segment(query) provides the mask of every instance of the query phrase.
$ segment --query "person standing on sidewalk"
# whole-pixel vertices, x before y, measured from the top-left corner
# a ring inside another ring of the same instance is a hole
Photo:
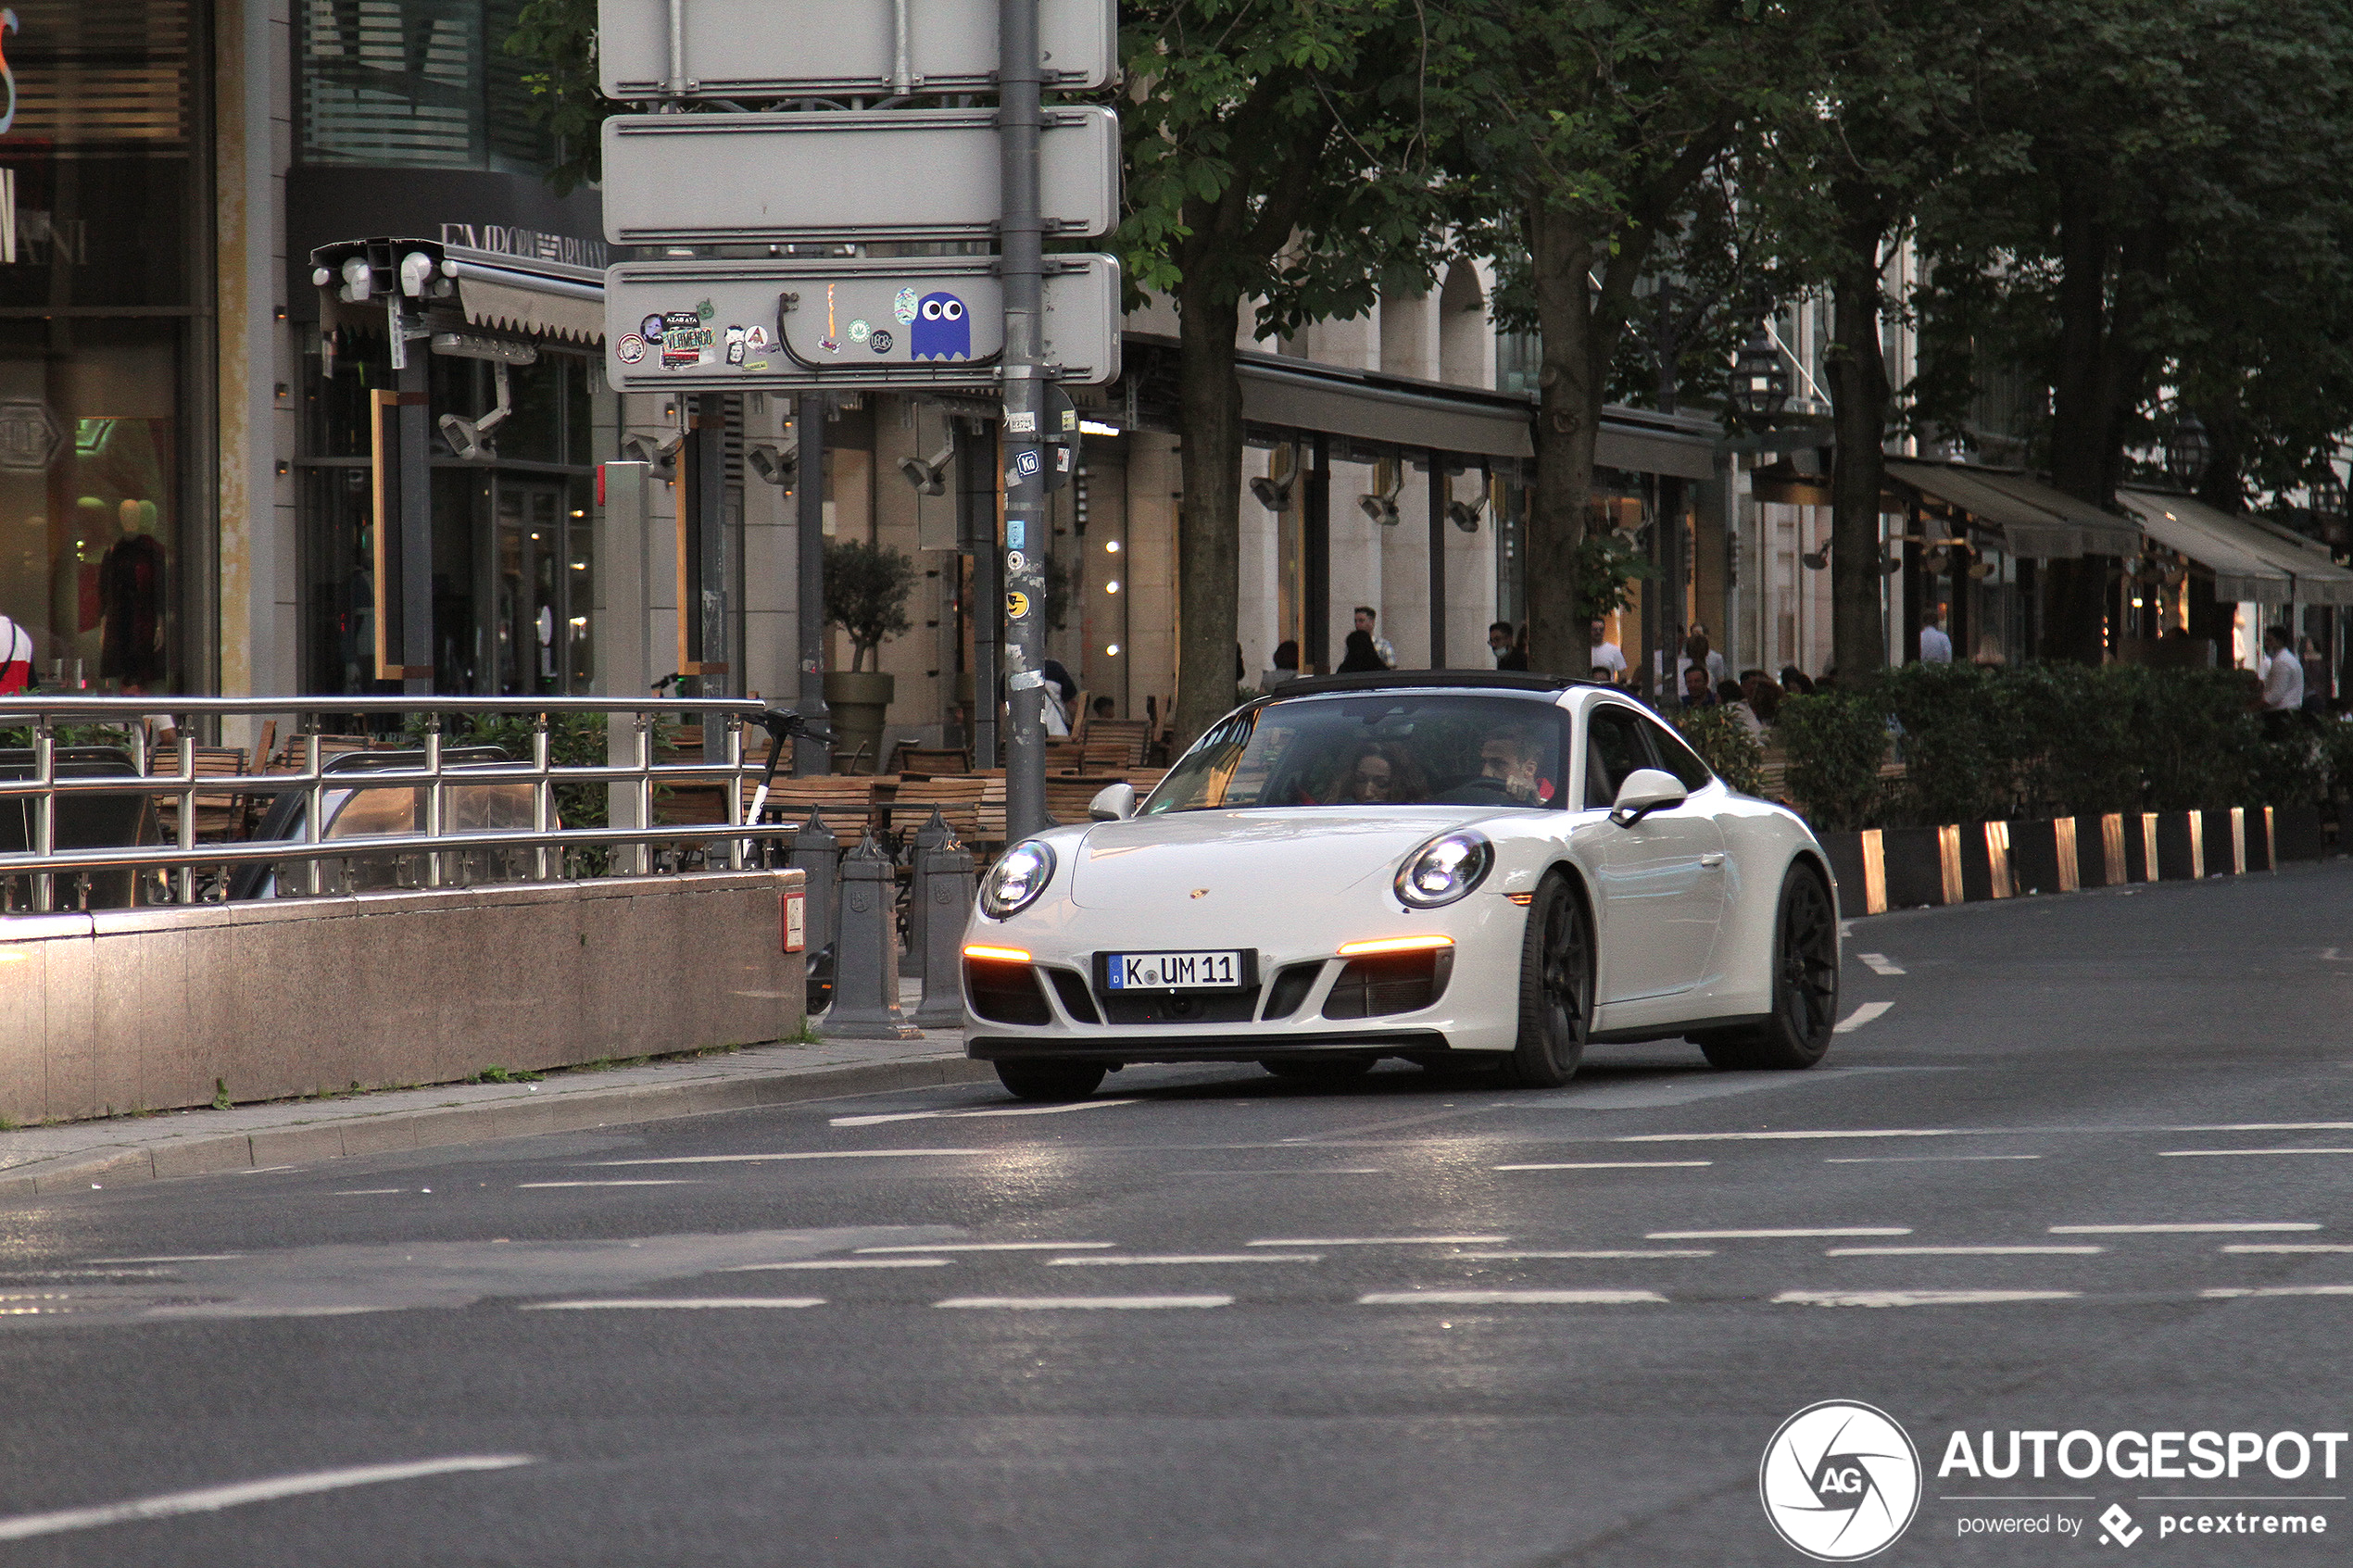
[[[1942,610],[1933,605],[1923,608],[1921,629],[1919,634],[1919,663],[1948,664],[1952,662],[1952,646],[1949,636],[1941,627]]]
[[[2264,634],[2266,659],[2262,671],[2261,708],[2267,734],[2276,737],[2285,733],[2291,716],[2302,707],[2304,693],[2304,668],[2293,646],[2291,633],[2284,625],[2268,628]]]

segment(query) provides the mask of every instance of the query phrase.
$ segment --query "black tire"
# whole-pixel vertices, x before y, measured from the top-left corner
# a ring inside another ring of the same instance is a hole
[[[1108,1073],[1104,1065],[1069,1060],[998,1061],[994,1067],[1003,1087],[1018,1099],[1046,1102],[1076,1101],[1093,1095]]]
[[[1264,1059],[1258,1064],[1271,1074],[1287,1079],[1335,1082],[1353,1079],[1368,1073],[1377,1063],[1377,1058],[1334,1056],[1300,1059]]]
[[[1590,1032],[1596,966],[1592,927],[1586,903],[1563,875],[1547,877],[1530,903],[1523,940],[1516,1045],[1503,1067],[1507,1079],[1518,1087],[1554,1088],[1569,1081],[1579,1066]]]
[[[1782,885],[1775,923],[1772,1011],[1766,1022],[1753,1029],[1700,1042],[1711,1066],[1736,1070],[1804,1070],[1818,1064],[1830,1047],[1837,1017],[1839,982],[1837,918],[1831,892],[1815,868],[1803,863],[1791,867]]]

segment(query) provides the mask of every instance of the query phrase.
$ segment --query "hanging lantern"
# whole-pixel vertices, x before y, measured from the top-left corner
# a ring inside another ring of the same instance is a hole
[[[2204,423],[2193,413],[2182,411],[2177,414],[2166,439],[2165,458],[2167,471],[2184,489],[2195,488],[2204,478],[2211,455],[2211,442]]]
[[[2321,476],[2313,481],[2309,487],[2311,509],[2323,539],[2331,544],[2343,544],[2347,534],[2348,502],[2347,489],[2332,463],[2323,465]]]
[[[1790,392],[1790,377],[1784,355],[1761,324],[1736,356],[1730,382],[1730,399],[1745,421],[1752,424],[1767,423],[1785,407]]]

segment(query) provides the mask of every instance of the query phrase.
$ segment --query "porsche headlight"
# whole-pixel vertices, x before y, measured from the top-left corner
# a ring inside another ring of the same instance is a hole
[[[1493,865],[1494,856],[1491,842],[1474,831],[1448,833],[1425,844],[1406,859],[1395,877],[1395,892],[1403,903],[1412,908],[1431,909],[1450,904],[1466,896],[1482,881]]]
[[[1056,862],[1051,847],[1042,842],[1027,841],[1011,847],[990,869],[983,881],[980,897],[984,911],[994,919],[1006,919],[1036,900],[1051,881]]]

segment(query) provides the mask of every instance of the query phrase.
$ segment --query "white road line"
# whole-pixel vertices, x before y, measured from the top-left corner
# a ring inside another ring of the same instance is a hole
[[[1780,1141],[1826,1139],[1922,1137],[1970,1135],[1972,1129],[1874,1129],[1870,1130],[1811,1130],[1689,1133],[1621,1135],[1613,1141],[1631,1143],[1712,1141]]]
[[[382,1189],[346,1189],[333,1192],[332,1196],[367,1196],[401,1194],[410,1190],[404,1188],[385,1188]]]
[[[2324,1228],[2318,1223],[2157,1223],[2090,1224],[2057,1225],[2048,1227],[2048,1235],[2072,1235],[2185,1234],[2309,1232]]]
[[[2020,1160],[2040,1160],[2044,1156],[2033,1154],[2002,1154],[1906,1157],[1825,1157],[1825,1163],[1936,1162]]]
[[[1047,1298],[1038,1297],[966,1297],[947,1298],[934,1303],[937,1309],[996,1309],[1024,1311],[1072,1309],[1114,1310],[1139,1310],[1224,1307],[1232,1304],[1234,1298],[1228,1295],[1168,1295],[1148,1296]]]
[[[2353,1122],[2340,1122],[2249,1123],[2183,1125],[2151,1130],[2183,1133],[2250,1132],[2262,1131],[2353,1131]]]
[[[2353,1148],[2267,1148],[2201,1149],[2159,1151],[2159,1157],[2172,1158],[2245,1156],[2331,1155],[2353,1155]]]
[[[778,1161],[813,1160],[979,1156],[992,1151],[975,1148],[915,1148],[794,1152],[634,1159],[586,1162],[602,1167]]]
[[[701,1185],[693,1179],[674,1178],[671,1179],[631,1179],[586,1180],[517,1184],[517,1190],[587,1187],[643,1187],[676,1185]]]
[[[1243,1263],[1315,1262],[1322,1261],[1317,1253],[1260,1253],[1236,1254],[1109,1255],[1055,1258],[1047,1261],[1047,1266],[1174,1265]]]
[[[359,1466],[293,1474],[270,1479],[164,1494],[106,1505],[0,1518],[0,1540],[13,1540],[125,1523],[216,1512],[231,1507],[350,1487],[452,1474],[501,1470],[537,1462],[535,1456],[511,1454],[454,1456],[409,1462]]]
[[[1388,1173],[1385,1168],[1304,1168],[1286,1170],[1203,1170],[1177,1171],[1167,1173],[1172,1176],[1210,1177],[1260,1177]]]
[[[267,1167],[250,1168],[236,1173],[246,1175],[262,1173],[280,1173],[300,1169],[298,1165],[288,1164]]]
[[[2353,1252],[2353,1245],[2338,1244],[2224,1244],[2219,1250],[2223,1253],[2271,1254],[2323,1254]]]
[[[877,1254],[1105,1249],[1115,1248],[1118,1243],[1100,1241],[1018,1241],[978,1243],[945,1243],[927,1246],[910,1244],[867,1247],[855,1249],[860,1255]]]
[[[1374,1293],[1359,1297],[1358,1305],[1454,1306],[1515,1305],[1599,1305],[1666,1303],[1667,1298],[1655,1291],[1633,1289],[1529,1289],[1522,1290],[1442,1290]]]
[[[1296,1238],[1289,1239],[1255,1239],[1244,1243],[1249,1248],[1305,1248],[1333,1247],[1445,1244],[1450,1245],[1501,1245],[1510,1242],[1512,1236],[1500,1235],[1435,1235],[1405,1236]]]
[[[2093,1255],[2104,1253],[2107,1248],[2096,1245],[1989,1245],[1985,1246],[1902,1246],[1834,1248],[1825,1249],[1825,1256],[1996,1256],[2018,1255]]]
[[[1715,1249],[1658,1249],[1539,1250],[1509,1250],[1466,1251],[1456,1254],[1457,1258],[1471,1261],[1587,1260],[1675,1258],[1704,1258],[1717,1255]]]
[[[1919,1289],[1839,1292],[1785,1291],[1773,1298],[1774,1304],[1869,1308],[2012,1303],[2075,1298],[2082,1293],[2063,1290]]]
[[[152,1264],[222,1261],[228,1261],[242,1258],[246,1255],[240,1253],[226,1254],[178,1255],[130,1258],[107,1258],[84,1260],[89,1264]]]
[[[1911,1227],[1825,1227],[1821,1228],[1772,1228],[1668,1231],[1647,1233],[1644,1240],[1657,1240],[1819,1238],[1848,1236],[1884,1236],[1913,1235]]]
[[[1885,1001],[1872,1001],[1860,1004],[1845,1018],[1834,1025],[1833,1034],[1843,1034],[1852,1032],[1875,1020],[1890,1010],[1893,1003]]]
[[[839,1270],[946,1267],[951,1260],[944,1258],[918,1257],[914,1258],[861,1258],[805,1261],[732,1266],[718,1272],[767,1272],[784,1270]]]
[[[1692,1160],[1620,1161],[1547,1162],[1500,1164],[1490,1168],[1498,1171],[1696,1168],[1712,1165],[1712,1160]]]
[[[2253,1297],[2282,1297],[2353,1295],[2353,1285],[2322,1285],[2251,1287],[2218,1287],[2200,1290],[2201,1298],[2221,1299]]]
[[[1857,953],[1856,958],[1876,973],[1882,976],[1898,976],[1906,974],[1906,970],[1891,960],[1884,955],[1877,953]]]
[[[936,1110],[846,1116],[831,1118],[828,1124],[838,1127],[854,1127],[925,1119],[960,1119],[973,1117],[1032,1116],[1059,1114],[1135,1104],[1139,1102],[1133,1098],[1092,1099],[1069,1104],[971,1110]]]
[[[796,1309],[818,1307],[825,1304],[824,1298],[758,1298],[719,1297],[704,1298],[585,1299],[525,1303],[521,1310],[527,1311],[765,1309]]]

